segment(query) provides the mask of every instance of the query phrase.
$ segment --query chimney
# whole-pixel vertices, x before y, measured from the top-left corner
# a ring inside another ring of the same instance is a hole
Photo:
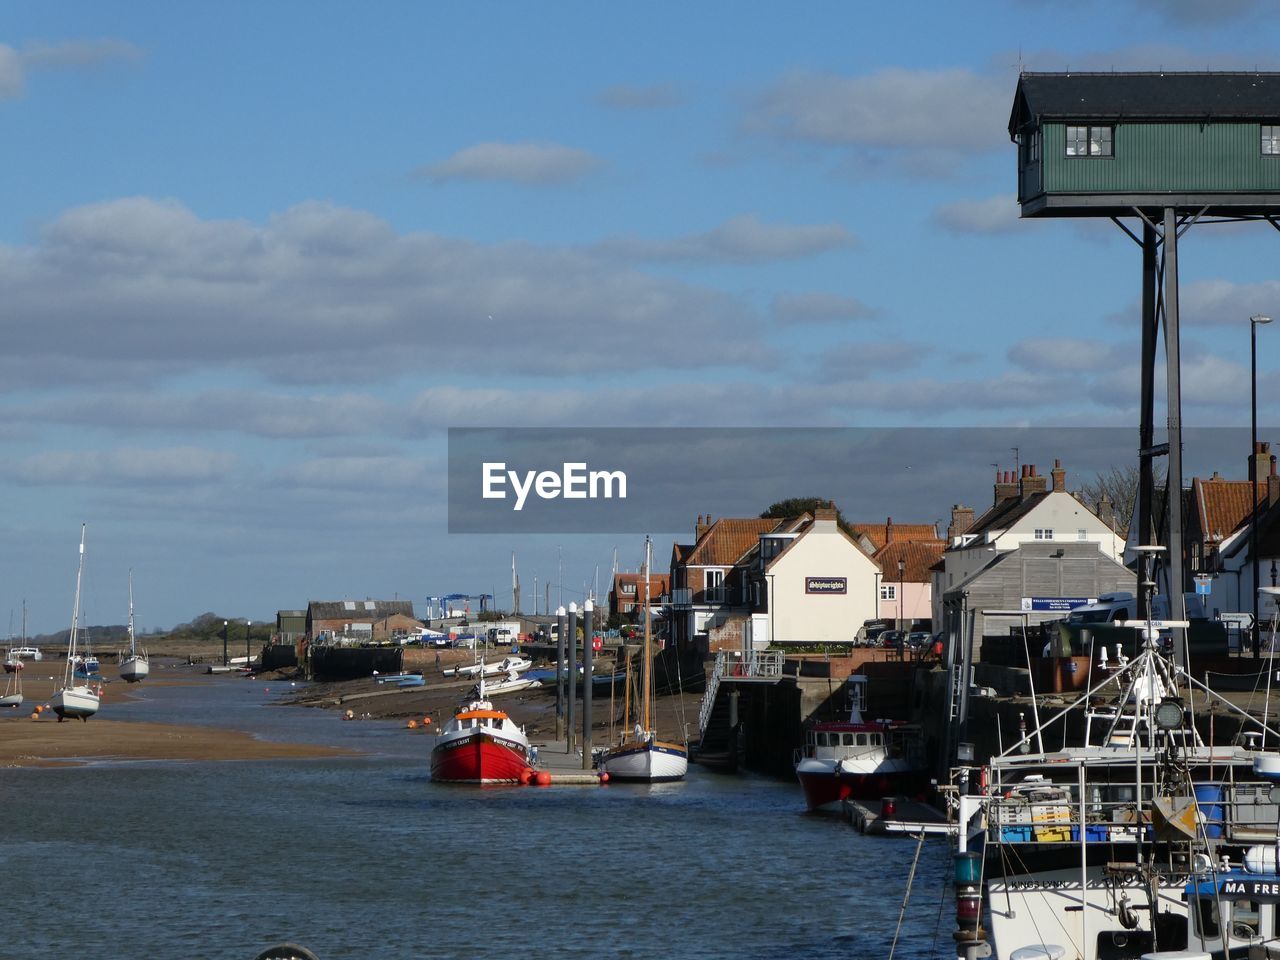
[[[1018,486],[1014,479],[1012,471],[999,471],[997,475],[994,490],[994,504],[998,505],[1005,500],[1017,497],[1018,493]]]
[[[1022,466],[1022,475],[1019,480],[1019,497],[1024,500],[1035,493],[1046,492],[1047,478],[1037,475],[1035,465],[1030,464]]]
[[[709,514],[707,515],[699,515],[695,531],[695,542],[700,539],[709,528],[711,524],[711,518]]]
[[[1109,496],[1105,492],[1097,504],[1096,511],[1098,517],[1108,528],[1115,529],[1115,519],[1114,506]]]
[[[893,542],[893,537],[894,531],[892,518],[888,517],[886,521],[885,532],[885,543],[887,544]]]
[[[837,510],[833,507],[817,507],[813,512],[813,528],[826,530],[830,532],[834,532],[836,527],[837,519]]]
[[[1065,475],[1066,471],[1062,468],[1060,459],[1055,459],[1054,467],[1051,473],[1052,481],[1052,485],[1051,489],[1056,492],[1061,492],[1065,491]]]
[[[1255,446],[1253,456],[1251,460],[1249,478],[1256,478],[1258,483],[1266,483],[1265,478],[1269,476],[1270,459],[1271,459],[1269,442],[1263,441],[1258,441]]]
[[[962,535],[973,525],[975,518],[975,511],[971,508],[958,504],[952,506],[951,521],[947,529],[947,536],[949,540]]]

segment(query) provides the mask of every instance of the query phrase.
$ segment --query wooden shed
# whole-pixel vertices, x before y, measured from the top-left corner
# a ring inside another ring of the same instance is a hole
[[[1136,212],[1173,207],[1214,216],[1275,214],[1280,186],[1280,73],[1175,72],[1167,73],[1023,73],[1018,81],[1008,132],[1018,147],[1018,199],[1023,217],[1068,216],[1131,216]]]

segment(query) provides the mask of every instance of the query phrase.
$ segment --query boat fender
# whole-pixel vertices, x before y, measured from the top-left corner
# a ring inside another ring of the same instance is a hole
[[[985,794],[988,784],[989,768],[985,765],[980,768],[979,775],[979,792]]]

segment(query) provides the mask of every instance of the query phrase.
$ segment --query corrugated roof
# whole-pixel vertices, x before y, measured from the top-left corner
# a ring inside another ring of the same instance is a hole
[[[900,582],[927,583],[932,581],[931,569],[941,558],[947,542],[937,539],[930,540],[900,541],[895,539],[876,553],[873,558],[882,570],[884,582]],[[898,560],[906,561],[901,577],[898,572]]]
[[[937,539],[937,530],[933,524],[906,524],[892,523],[893,542],[904,541],[929,541]],[[879,551],[889,542],[888,533],[889,523],[852,523],[848,525],[854,536],[865,536],[871,543],[874,551]]]
[[[313,620],[345,620],[351,622],[372,622],[397,614],[414,617],[412,601],[388,601],[345,600],[341,601],[309,601],[307,615]]]
[[[722,518],[715,521],[686,556],[685,563],[689,565],[716,566],[731,566],[756,544],[760,535],[771,531],[788,521],[772,518],[752,518],[748,519]]]
[[[1135,120],[1274,119],[1280,116],[1280,73],[1209,72],[1087,73],[1024,73],[1020,76],[1009,123],[1011,137],[1027,122],[1051,119],[1126,119]]]

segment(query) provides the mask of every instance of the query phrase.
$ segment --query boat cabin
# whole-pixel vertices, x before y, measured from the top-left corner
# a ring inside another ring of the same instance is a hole
[[[1251,947],[1262,957],[1280,954],[1280,932],[1277,928],[1277,904],[1280,900],[1280,875],[1273,873],[1252,873],[1247,870],[1233,869],[1215,874],[1207,873],[1187,884],[1186,895],[1188,910],[1187,947],[1219,955],[1252,956]]]

